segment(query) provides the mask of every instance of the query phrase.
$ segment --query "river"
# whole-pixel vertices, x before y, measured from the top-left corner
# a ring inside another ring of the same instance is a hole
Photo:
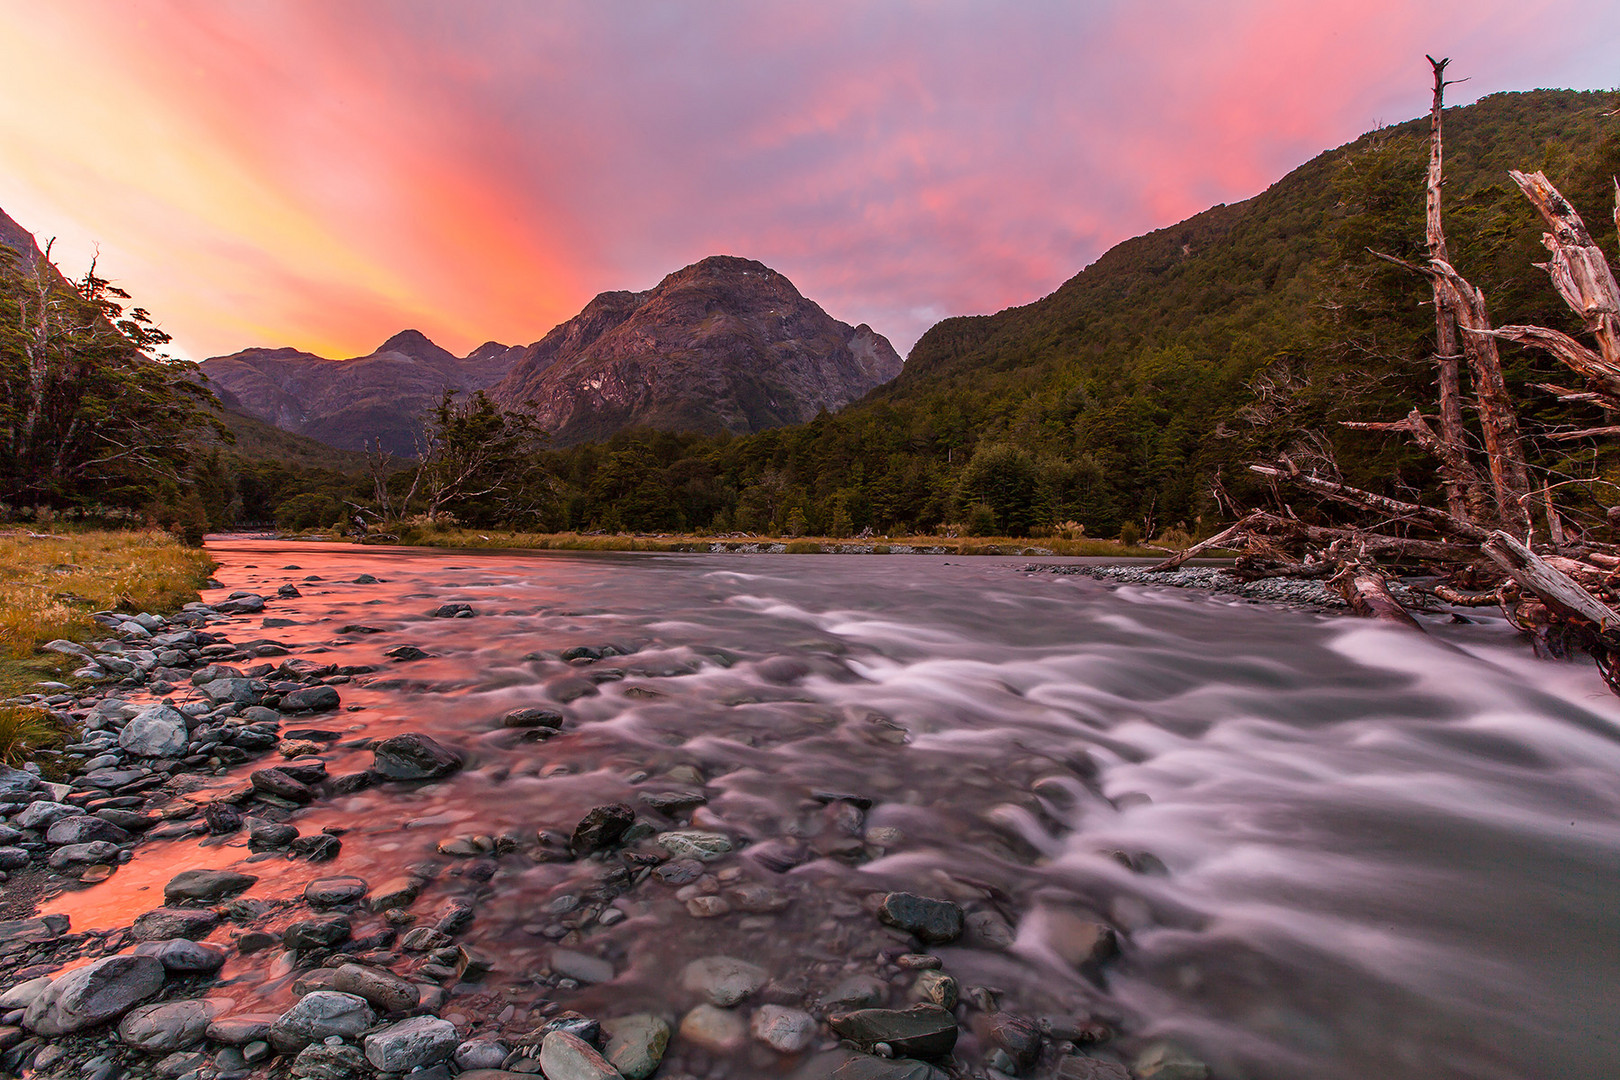
[[[1620,705],[1587,665],[1541,660],[1497,618],[1427,619],[1428,637],[1339,616],[1021,570],[1028,560],[918,556],[649,555],[447,552],[226,539],[212,545],[227,592],[299,583],[300,598],[233,625],[232,638],[272,637],[303,657],[379,669],[341,688],[346,709],[309,722],[344,732],[325,759],[333,774],[365,768],[371,757],[355,741],[418,730],[467,754],[467,768],[439,784],[380,787],[316,803],[294,819],[307,834],[329,824],[347,831],[334,863],[251,862],[244,842],[148,841],[110,881],[53,900],[79,927],[125,925],[179,868],[240,865],[265,878],[253,896],[296,896],[311,876],[354,873],[374,883],[425,863],[437,874],[420,906],[463,895],[478,903],[471,940],[496,966],[472,998],[452,997],[443,1016],[499,1009],[515,1025],[542,999],[597,1016],[679,1006],[681,965],[714,952],[748,958],[776,975],[779,993],[809,1000],[905,949],[872,914],[874,895],[896,888],[955,900],[1015,937],[992,948],[984,934],[935,950],[963,988],[989,987],[1002,1009],[1027,1016],[1117,1023],[1125,1049],[1172,1038],[1225,1077],[1261,1080],[1608,1077],[1620,1069]],[[676,888],[651,879],[613,898],[616,924],[568,928],[568,911],[598,895],[606,863],[537,861],[536,830],[567,834],[590,808],[647,792],[695,788],[709,797],[695,821],[746,845],[716,866],[726,889],[752,884],[769,901],[708,919],[693,916]],[[286,1003],[292,977],[267,952],[232,958],[221,990],[247,1007]],[[1102,919],[1119,932],[1119,957],[1082,974],[1067,958],[1076,920]],[[577,987],[536,984],[560,944],[611,965],[611,981]],[[554,706],[569,718],[561,735],[541,743],[500,727],[502,713],[525,706]],[[436,854],[446,838],[505,833],[520,839],[518,851],[479,861]],[[788,1067],[759,1046],[730,1060],[696,1062],[713,1076],[772,1075]],[[570,665],[557,654],[579,644],[624,654]],[[474,618],[427,618],[445,603],[471,604]],[[430,655],[405,664],[383,655],[406,643]],[[749,852],[794,852],[780,873]],[[979,1045],[969,1022],[958,1051],[971,1062]]]

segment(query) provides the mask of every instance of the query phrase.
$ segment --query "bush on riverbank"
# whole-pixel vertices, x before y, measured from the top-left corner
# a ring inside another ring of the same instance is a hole
[[[187,548],[165,531],[88,531],[66,535],[39,536],[20,531],[0,533],[0,694],[14,694],[29,684],[73,666],[73,658],[37,655],[40,645],[55,639],[81,640],[97,630],[90,614],[103,609],[169,611],[195,599],[215,565],[205,551]]]

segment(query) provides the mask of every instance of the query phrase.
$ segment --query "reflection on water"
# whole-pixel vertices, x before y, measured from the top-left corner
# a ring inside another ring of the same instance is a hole
[[[939,951],[963,986],[994,987],[1007,1010],[1037,1016],[1112,1015],[1136,1036],[1173,1036],[1231,1077],[1609,1077],[1620,1067],[1620,747],[1616,703],[1587,668],[1535,660],[1501,623],[1433,624],[1430,638],[1345,619],[1036,573],[1005,560],[886,556],[563,556],[454,553],[226,540],[215,548],[227,586],[265,592],[298,581],[305,597],[266,609],[289,627],[238,619],[233,638],[274,637],[300,654],[379,668],[342,690],[347,711],[319,720],[345,736],[324,756],[332,774],[369,765],[356,739],[421,730],[468,753],[468,769],[441,784],[371,789],[298,812],[300,830],[346,829],[340,858],[321,866],[250,857],[243,840],[149,842],[109,881],[55,901],[81,927],[120,925],[159,902],[163,882],[183,867],[243,865],[263,878],[250,897],[293,900],[312,876],[356,873],[376,885],[417,866],[435,875],[414,909],[425,918],[452,897],[478,904],[469,941],[495,961],[475,1009],[501,1005],[514,1025],[549,999],[597,1016],[688,1004],[676,984],[681,963],[717,951],[750,958],[810,999],[905,945],[871,915],[871,893],[897,888],[956,899],[988,921],[964,944]],[[730,914],[696,919],[675,884],[621,881],[617,863],[537,861],[536,830],[568,831],[591,806],[628,801],[662,829],[675,826],[638,796],[697,787],[709,796],[692,823],[747,841],[753,850],[715,864]],[[258,1008],[289,1000],[291,976],[266,953],[232,958],[221,993]],[[1122,957],[1091,980],[1065,960],[1074,914],[1100,914],[1123,934]],[[611,964],[612,981],[573,989],[536,985],[557,942]],[[542,743],[498,726],[508,709],[550,704],[568,716],[563,734]],[[446,837],[506,834],[521,841],[518,852],[480,861],[436,854]],[[569,665],[560,650],[611,644],[620,655]],[[475,619],[430,619],[426,612],[452,601],[472,604]],[[407,664],[383,656],[403,643],[432,655]],[[764,1050],[734,1074],[771,1067]],[[872,800],[865,813],[826,792]],[[988,946],[1002,920],[1014,940]],[[355,935],[384,924],[366,915]]]

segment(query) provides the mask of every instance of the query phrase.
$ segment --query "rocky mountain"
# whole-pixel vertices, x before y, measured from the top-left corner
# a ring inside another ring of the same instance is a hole
[[[376,442],[395,455],[413,455],[421,417],[439,403],[445,387],[463,393],[489,388],[502,379],[523,350],[490,341],[460,358],[411,329],[392,336],[370,355],[339,361],[288,348],[274,349],[254,348],[204,361],[201,367],[210,387],[226,407],[287,431],[303,434],[340,449],[359,451]]]
[[[0,210],[0,245],[10,249],[19,259],[23,266],[30,266],[43,256],[35,237],[2,210]]]
[[[643,426],[672,430],[744,433],[808,421],[821,411],[836,411],[899,374],[903,362],[888,341],[868,326],[850,327],[801,295],[788,278],[755,260],[715,255],[669,275],[646,292],[607,292],[596,297],[576,316],[527,348],[492,394],[507,408],[531,410],[560,445],[603,437],[623,428]]]

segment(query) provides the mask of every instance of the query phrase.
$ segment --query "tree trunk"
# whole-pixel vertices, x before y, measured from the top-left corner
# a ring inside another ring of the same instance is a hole
[[[1387,580],[1382,574],[1367,568],[1351,567],[1330,582],[1330,586],[1344,599],[1354,613],[1360,616],[1398,624],[1421,631],[1422,627],[1404,607],[1389,593]]]
[[[1532,487],[1521,444],[1517,417],[1503,377],[1496,340],[1483,295],[1444,260],[1435,259],[1431,261],[1439,293],[1455,317],[1470,366],[1499,518],[1504,524],[1527,533],[1530,517],[1526,499]]]
[[[1438,453],[1447,476],[1446,493],[1448,509],[1455,517],[1470,518],[1484,506],[1478,476],[1470,465],[1465,472],[1457,472],[1457,461],[1468,463],[1460,392],[1459,357],[1455,316],[1441,300],[1440,285],[1433,281],[1437,338],[1436,362],[1439,415],[1439,440],[1445,449]],[[1431,113],[1431,148],[1426,190],[1426,233],[1428,256],[1450,262],[1442,221],[1443,151],[1443,117],[1444,71],[1450,60],[1429,58],[1434,77]]]
[[[1603,360],[1612,367],[1620,370],[1620,288],[1603,253],[1593,241],[1581,217],[1540,171],[1529,174],[1510,169],[1510,175],[1542,216],[1551,232],[1543,235],[1543,242],[1552,256],[1548,263],[1539,265],[1548,272],[1556,289],[1572,309],[1586,321],[1587,328],[1596,337]]]
[[[1538,597],[1554,612],[1593,623],[1602,631],[1620,627],[1620,614],[1596,598],[1568,575],[1504,532],[1496,531],[1482,545],[1483,552],[1503,569],[1518,584]]]

